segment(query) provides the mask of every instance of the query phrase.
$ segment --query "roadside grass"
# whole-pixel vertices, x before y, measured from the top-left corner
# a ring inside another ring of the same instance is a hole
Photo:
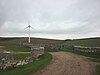
[[[99,63],[99,64],[96,64],[96,71],[95,69],[96,73],[95,75],[100,75],[100,57],[99,59],[94,58],[90,58],[88,59],[94,62]]]
[[[59,52],[61,50],[57,49],[47,49],[44,51],[51,52]]]
[[[39,70],[43,68],[47,65],[48,65],[52,58],[52,55],[46,52],[45,53],[45,54],[41,56],[40,56],[39,60],[37,60],[32,63],[30,63],[26,65],[13,69],[9,70],[6,70],[0,71],[0,75],[30,75]]]
[[[7,45],[1,49],[6,50],[13,51],[26,52],[30,52],[30,48],[24,47],[25,46],[13,45]]]
[[[89,57],[88,59],[94,62],[96,62],[100,63],[100,58],[93,58]]]
[[[97,65],[96,68],[96,75],[100,75],[100,65]]]

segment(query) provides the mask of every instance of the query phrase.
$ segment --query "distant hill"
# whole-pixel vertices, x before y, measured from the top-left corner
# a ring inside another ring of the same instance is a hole
[[[8,37],[4,38],[6,37],[0,37],[0,43],[1,45],[12,44],[17,44],[21,42],[22,43],[28,43],[28,37],[14,37],[6,38]],[[31,38],[31,43],[34,44],[47,44],[60,43],[63,41],[59,40],[51,39],[39,38]]]
[[[95,37],[97,38],[86,38],[80,39],[68,40],[70,39],[66,40],[65,41],[64,43],[69,44],[78,45],[90,47],[100,47],[100,37]]]
[[[78,45],[90,47],[100,47],[100,37],[96,37],[98,38],[86,38],[80,39],[76,39],[70,40],[72,39],[64,40],[60,40],[52,39],[38,38],[31,38],[31,43],[34,44],[50,44],[63,43],[69,44]],[[28,43],[28,37],[12,37],[8,38],[0,37],[0,45],[4,45],[13,44],[19,44],[20,42],[23,43]]]

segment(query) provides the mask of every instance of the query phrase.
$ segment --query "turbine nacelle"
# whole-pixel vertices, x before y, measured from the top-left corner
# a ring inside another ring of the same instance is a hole
[[[24,29],[30,28],[34,29],[33,28],[31,25],[28,26]]]

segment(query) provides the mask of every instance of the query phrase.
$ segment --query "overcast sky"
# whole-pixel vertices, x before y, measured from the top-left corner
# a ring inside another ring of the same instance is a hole
[[[26,27],[30,24],[33,28],[32,30],[31,28],[31,36],[36,37],[46,38],[59,39],[79,38],[88,37],[95,37],[100,36],[100,0],[0,0],[0,36],[28,36],[27,34],[28,30],[26,29],[25,31],[24,28]]]

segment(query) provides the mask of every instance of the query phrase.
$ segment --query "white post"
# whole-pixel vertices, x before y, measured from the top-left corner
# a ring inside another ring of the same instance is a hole
[[[29,29],[29,38],[28,42],[30,43],[30,26]]]

